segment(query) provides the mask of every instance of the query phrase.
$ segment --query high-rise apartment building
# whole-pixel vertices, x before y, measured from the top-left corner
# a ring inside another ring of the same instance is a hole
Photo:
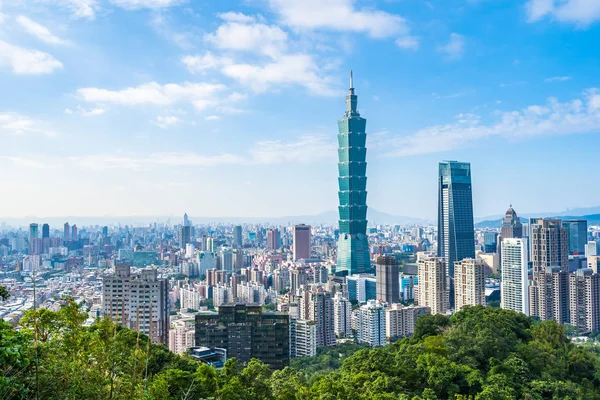
[[[528,252],[527,238],[503,238],[501,246],[501,269],[502,273],[501,292],[501,308],[516,311],[528,315],[530,311],[529,307]]]
[[[196,315],[196,346],[202,346],[210,348],[226,348],[228,358],[236,358],[239,363],[247,363],[253,358],[257,358],[274,369],[281,369],[289,365],[290,349],[290,323],[288,314],[273,312],[263,312],[261,305],[232,304],[219,306],[218,313],[200,313]]]
[[[168,281],[164,279],[159,279],[156,268],[144,268],[137,275],[132,275],[128,265],[116,265],[115,274],[103,277],[103,314],[131,329],[139,331],[148,335],[154,343],[160,343],[169,344],[168,336],[169,332]]]
[[[352,335],[351,319],[352,307],[351,303],[348,299],[344,298],[342,292],[337,292],[334,297],[334,306],[334,332],[337,337],[346,337]]]
[[[455,263],[454,280],[455,310],[459,311],[465,306],[486,305],[485,294],[485,267],[482,259],[476,259],[468,258]]]
[[[450,277],[454,277],[454,262],[468,258],[475,258],[474,228],[472,198],[471,173],[470,163],[453,161],[439,162],[438,233],[438,256],[445,259]]]
[[[545,320],[554,319],[560,323],[568,322],[568,273],[569,269],[568,250],[568,229],[562,226],[562,220],[535,218],[530,220],[531,259],[533,274],[533,279],[530,288],[530,315]]]
[[[308,259],[311,257],[311,228],[309,225],[302,224],[293,226],[293,260]]]
[[[280,246],[280,234],[279,229],[275,228],[273,229],[269,229],[267,232],[267,248],[270,250],[275,250],[279,248]]]
[[[586,334],[600,330],[600,274],[595,273],[590,269],[579,269],[569,276],[570,310],[570,324]]]
[[[512,207],[511,204],[509,208],[506,212],[502,222],[501,229],[501,239],[510,238],[523,238],[523,226],[516,212]]]
[[[71,228],[71,240],[73,241],[77,241],[78,239],[78,230],[77,225],[74,224]]]
[[[195,345],[195,328],[194,319],[181,319],[173,322],[173,326],[169,331],[169,350],[174,353],[178,354],[182,354]]]
[[[233,241],[234,247],[239,248],[241,248],[243,244],[242,231],[242,226],[238,225],[234,227]]]
[[[369,300],[366,305],[362,305],[358,311],[358,323],[357,340],[360,342],[367,343],[372,347],[384,346],[386,343],[386,315],[384,307],[376,300]]]
[[[377,258],[376,267],[376,299],[390,304],[400,302],[400,291],[399,266],[396,258],[392,256],[381,256]]]
[[[317,328],[317,342],[318,346],[335,346],[336,342],[334,327],[334,303],[330,293],[318,288],[312,288],[303,290],[300,303],[300,319],[315,321]]]
[[[445,259],[438,257],[432,257],[419,260],[418,265],[418,305],[431,308],[431,314],[445,314],[449,306],[449,295],[447,273],[447,267]]]
[[[562,222],[564,227],[568,230],[569,243],[568,245],[569,255],[584,255],[588,241],[588,231],[587,220],[566,220]]]
[[[413,335],[416,325],[416,321],[420,316],[431,313],[430,308],[425,306],[417,306],[413,305],[409,306],[404,306],[400,304],[393,304],[385,311],[386,315],[385,319],[386,323],[386,336],[388,340],[392,341],[396,339],[411,336]]]
[[[290,357],[312,357],[316,356],[317,348],[317,326],[315,322],[310,320],[302,320],[294,318],[290,318]]]
[[[339,188],[339,234],[337,254],[337,266],[336,273],[349,275],[370,272],[370,260],[368,240],[366,233],[367,228],[366,153],[366,119],[362,118],[357,109],[357,97],[353,86],[352,71],[350,77],[350,86],[346,101],[346,111],[343,117],[338,121],[338,140],[339,146],[338,153],[339,159],[338,168],[339,176],[338,180]]]

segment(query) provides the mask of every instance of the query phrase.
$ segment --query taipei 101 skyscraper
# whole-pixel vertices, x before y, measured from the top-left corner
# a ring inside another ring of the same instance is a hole
[[[367,225],[366,184],[366,119],[362,118],[357,110],[357,98],[353,85],[353,75],[350,71],[350,86],[346,101],[346,112],[338,122],[338,141],[339,147],[338,151],[339,161],[338,165],[339,175],[339,233],[336,274],[347,275],[369,272],[370,268],[370,259],[368,241],[366,234]]]

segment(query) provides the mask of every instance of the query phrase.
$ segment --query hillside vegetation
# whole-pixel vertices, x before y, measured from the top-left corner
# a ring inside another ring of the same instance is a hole
[[[105,319],[89,327],[84,327],[85,316],[73,302],[69,302],[59,311],[37,310],[38,340],[38,380],[36,384],[36,351],[33,338],[34,324],[33,312],[29,312],[22,320],[23,329],[18,330],[0,321],[0,399],[34,399],[38,390],[38,399],[305,399],[335,400],[484,399],[600,399],[600,358],[593,347],[582,347],[571,344],[561,326],[553,322],[538,323],[523,315],[509,311],[480,306],[466,309],[449,318],[437,315],[419,318],[415,336],[378,349],[360,349],[339,364],[329,355],[313,360],[294,362],[297,367],[274,371],[255,359],[244,367],[230,359],[221,371],[169,352],[165,346],[149,344],[146,336],[118,326]]]

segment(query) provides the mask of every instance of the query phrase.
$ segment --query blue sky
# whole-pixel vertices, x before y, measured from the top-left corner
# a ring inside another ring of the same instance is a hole
[[[272,216],[314,214],[337,207],[336,120],[342,115],[350,68],[354,70],[360,112],[368,119],[368,206],[393,214],[432,218],[436,216],[437,162],[450,159],[472,162],[475,215],[502,214],[511,202],[518,212],[558,211],[570,207],[599,206],[600,188],[594,184],[600,124],[600,53],[600,0],[542,0],[520,1],[488,0],[425,1],[325,0],[0,0],[0,216],[133,215]]]

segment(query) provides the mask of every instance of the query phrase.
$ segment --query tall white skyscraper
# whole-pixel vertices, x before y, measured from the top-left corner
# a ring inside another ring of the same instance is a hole
[[[449,295],[446,262],[444,258],[438,257],[432,257],[419,260],[418,265],[418,305],[425,306],[430,308],[432,314],[445,314],[449,306]]]
[[[302,320],[294,318],[290,318],[290,353],[291,357],[312,357],[316,355],[317,347],[317,326],[315,322],[310,320]]]
[[[455,297],[455,310],[459,311],[465,306],[469,305],[473,306],[486,304],[485,295],[485,276],[484,271],[485,267],[483,261],[480,259],[467,258],[455,263],[454,280],[455,289],[454,293]]]
[[[501,308],[524,313],[522,314],[529,315],[528,270],[528,250],[527,238],[506,238],[502,240],[501,249],[501,265],[502,271],[501,294]]]
[[[361,306],[358,312],[358,342],[368,343],[372,347],[384,346],[386,343],[386,316],[384,307],[376,300],[369,300],[366,305]]]
[[[351,319],[351,315],[352,309],[350,301],[348,299],[344,298],[341,292],[336,292],[334,299],[334,328],[336,336],[340,337],[344,337],[348,336],[352,334]]]

